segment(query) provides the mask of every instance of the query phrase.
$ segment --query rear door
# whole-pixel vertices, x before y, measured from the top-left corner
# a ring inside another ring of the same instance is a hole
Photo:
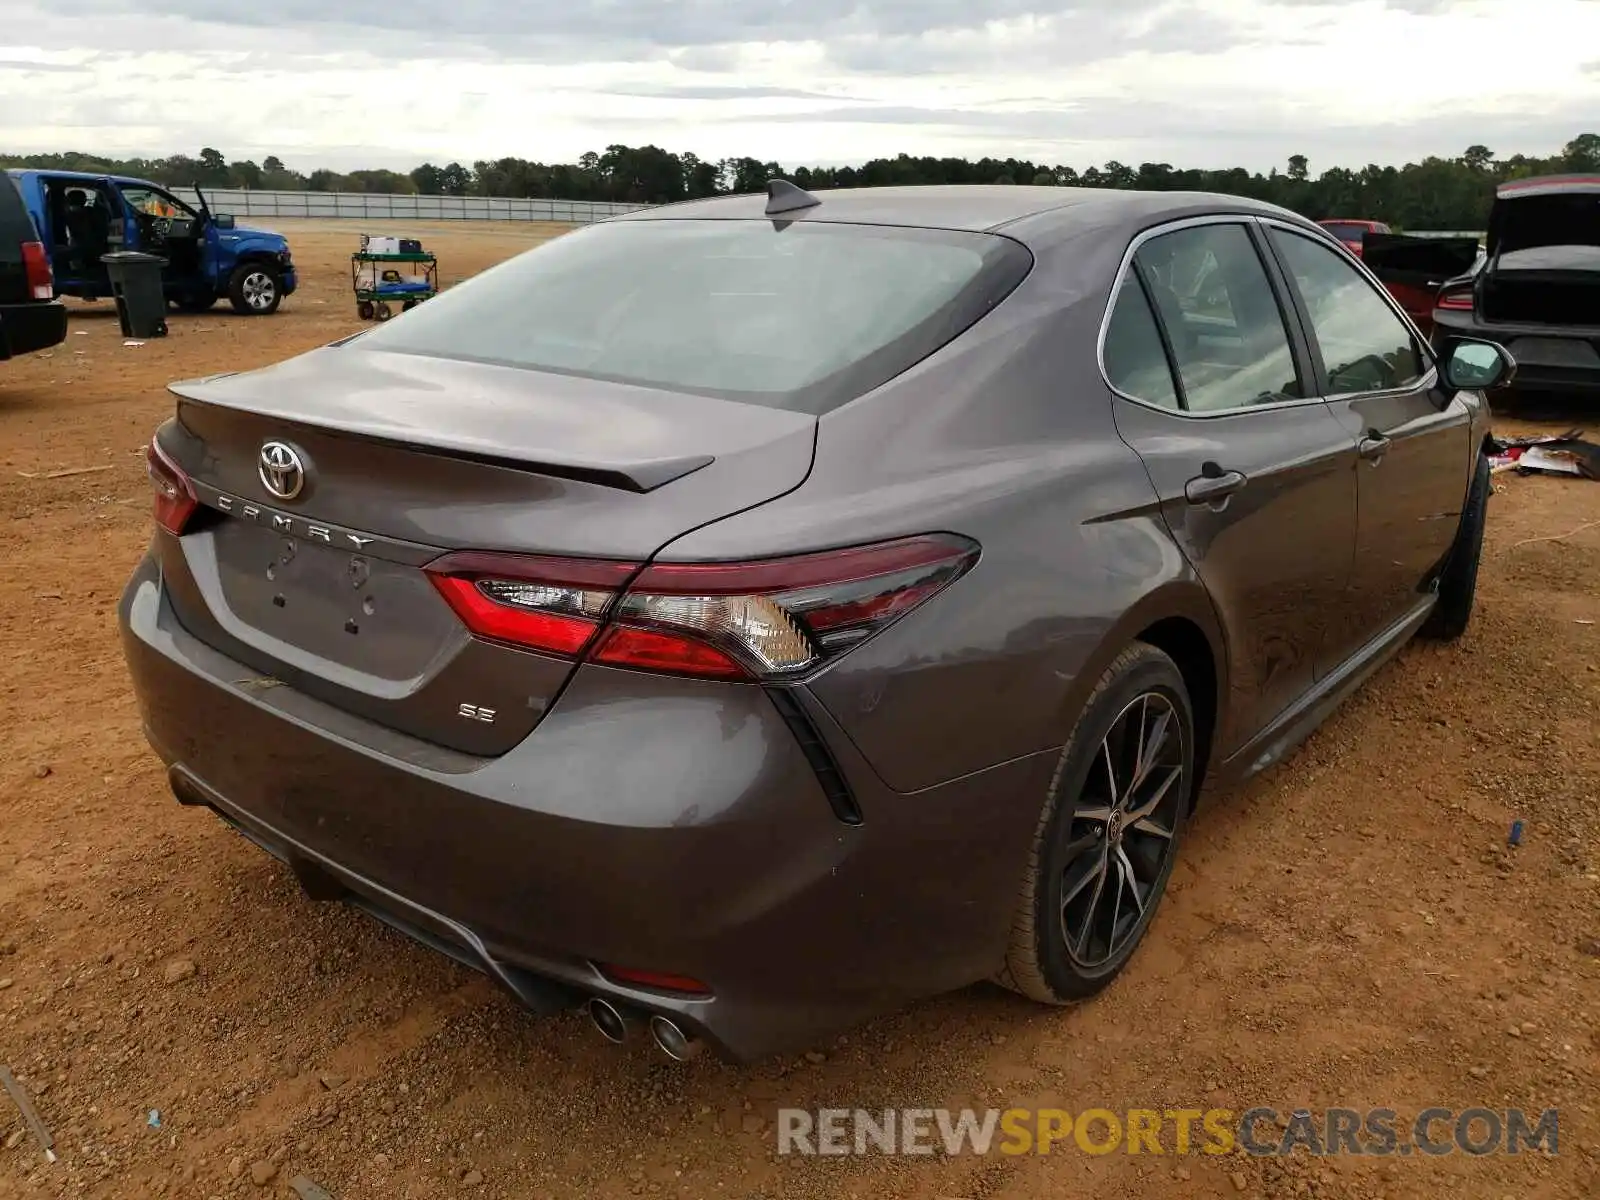
[[[1327,243],[1285,225],[1268,223],[1269,240],[1283,267],[1311,338],[1317,386],[1348,435],[1358,441],[1358,524],[1354,565],[1348,594],[1327,636],[1325,659],[1340,662],[1427,602],[1429,585],[1453,540],[1474,464],[1470,436],[1471,410],[1453,392],[1441,388],[1430,352],[1382,289]]]
[[[1227,633],[1230,691],[1222,744],[1230,751],[1271,723],[1314,685],[1316,653],[1348,582],[1356,529],[1355,440],[1313,393],[1309,360],[1264,259],[1253,222],[1235,217],[1183,223],[1143,234],[1124,273],[1106,329],[1103,358],[1108,380],[1119,395],[1116,408],[1119,431],[1146,463],[1170,531],[1208,589]],[[1189,293],[1173,285],[1198,276],[1203,282]]]

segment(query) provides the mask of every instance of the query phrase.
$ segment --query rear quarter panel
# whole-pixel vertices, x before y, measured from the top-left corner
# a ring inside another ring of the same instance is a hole
[[[890,384],[820,419],[813,474],[801,488],[759,508],[709,525],[666,546],[660,557],[675,560],[738,558],[853,544],[919,532],[950,531],[973,537],[983,546],[979,564],[951,588],[833,665],[810,683],[811,689],[892,789],[907,793],[1065,742],[1074,716],[1106,665],[1141,629],[1163,617],[1186,614],[1218,645],[1210,603],[1160,520],[1155,493],[1141,462],[1117,435],[1095,348],[1110,284],[1126,241],[1108,243],[1101,232],[1038,251],[1034,271],[1015,293],[963,337]]]

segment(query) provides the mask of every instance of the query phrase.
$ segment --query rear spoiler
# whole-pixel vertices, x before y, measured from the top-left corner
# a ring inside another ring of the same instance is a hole
[[[715,462],[714,455],[699,455],[646,459],[599,461],[529,445],[516,447],[516,456],[506,454],[506,445],[446,434],[421,440],[413,429],[403,431],[380,420],[312,417],[270,402],[254,403],[233,395],[224,400],[206,395],[200,384],[229,376],[225,375],[171,384],[168,390],[181,404],[194,404],[246,412],[295,424],[309,424],[322,433],[343,434],[414,453],[459,460],[644,494],[682,478]]]

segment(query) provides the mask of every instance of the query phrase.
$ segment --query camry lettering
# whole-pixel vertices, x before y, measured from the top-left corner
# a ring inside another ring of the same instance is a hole
[[[275,531],[331,546],[347,546],[360,550],[374,543],[373,537],[337,530],[330,526],[313,523],[291,515],[274,511],[226,494],[217,493],[210,502],[219,511],[259,524],[265,524]]]

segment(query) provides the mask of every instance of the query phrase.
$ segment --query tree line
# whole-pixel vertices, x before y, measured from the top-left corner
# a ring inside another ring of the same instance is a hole
[[[1381,220],[1404,229],[1482,229],[1498,182],[1547,173],[1600,172],[1600,134],[1584,132],[1549,158],[1519,154],[1501,158],[1484,145],[1472,145],[1456,158],[1431,157],[1401,166],[1332,167],[1313,176],[1306,155],[1290,155],[1283,171],[1251,172],[1244,168],[1198,169],[1148,162],[1134,166],[1115,161],[1084,169],[1014,158],[970,159],[906,155],[874,159],[860,166],[783,168],[779,163],[746,157],[708,160],[655,147],[614,145],[570,163],[547,164],[513,157],[442,165],[423,163],[406,174],[385,169],[292,171],[278,156],[234,161],[210,146],[195,156],[118,160],[79,152],[0,156],[0,165],[131,175],[174,186],[440,195],[468,195],[646,203],[661,203],[762,190],[769,179],[782,176],[807,189],[938,184],[1016,184],[1221,192],[1272,202],[1315,219],[1338,216]]]

